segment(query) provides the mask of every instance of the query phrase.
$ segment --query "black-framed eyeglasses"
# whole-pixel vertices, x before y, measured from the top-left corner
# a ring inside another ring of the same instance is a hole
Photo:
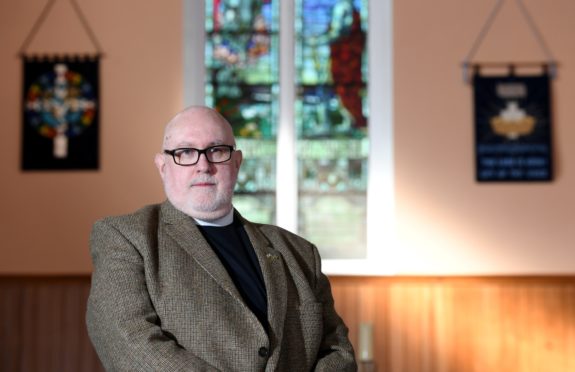
[[[178,148],[171,150],[164,150],[165,154],[171,155],[176,164],[182,166],[188,166],[195,165],[199,160],[201,154],[204,154],[209,163],[220,163],[225,162],[231,159],[232,152],[235,151],[234,146],[226,145],[218,145],[214,146],[211,146],[204,149],[188,148]]]

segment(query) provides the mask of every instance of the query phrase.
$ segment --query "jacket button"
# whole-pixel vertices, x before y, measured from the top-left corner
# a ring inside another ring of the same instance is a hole
[[[258,351],[259,356],[263,357],[267,357],[269,355],[269,351],[268,348],[265,347],[261,347]]]

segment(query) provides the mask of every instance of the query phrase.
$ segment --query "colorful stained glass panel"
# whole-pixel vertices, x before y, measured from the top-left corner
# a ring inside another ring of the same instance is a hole
[[[244,161],[238,179],[234,204],[247,218],[257,222],[273,223],[275,219],[276,138],[277,134],[278,112],[279,41],[278,37],[279,15],[279,1],[266,0],[258,1],[224,1],[212,0],[206,2],[206,90],[206,104],[215,108],[231,122],[237,139],[237,147],[244,153]]]
[[[296,114],[299,204],[298,209],[299,233],[317,244],[324,258],[364,258],[366,253],[366,207],[368,136],[366,39],[367,35],[367,0],[296,0],[296,79],[297,85]]]

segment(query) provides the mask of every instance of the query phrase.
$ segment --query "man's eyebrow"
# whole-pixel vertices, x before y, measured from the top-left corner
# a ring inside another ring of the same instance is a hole
[[[210,146],[219,145],[225,144],[225,141],[221,140],[214,140],[216,141],[212,141],[210,144]]]

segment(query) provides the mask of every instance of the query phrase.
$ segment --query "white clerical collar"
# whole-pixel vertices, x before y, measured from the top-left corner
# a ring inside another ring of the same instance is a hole
[[[234,209],[232,208],[228,214],[220,218],[215,220],[209,221],[202,220],[195,218],[194,219],[197,225],[204,226],[215,226],[219,227],[226,226],[232,224],[233,220]]]

